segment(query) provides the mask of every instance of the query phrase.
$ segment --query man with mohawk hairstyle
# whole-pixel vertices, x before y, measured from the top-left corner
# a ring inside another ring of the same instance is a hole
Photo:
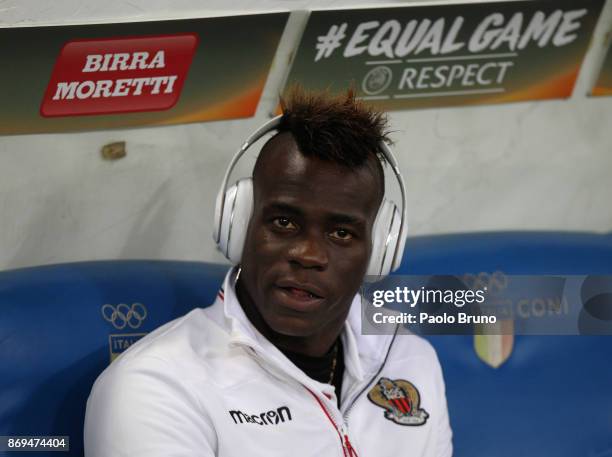
[[[140,340],[108,367],[94,385],[86,408],[85,439],[86,457],[219,456],[272,456],[449,457],[453,453],[442,372],[433,347],[416,335],[361,335],[361,298],[358,291],[366,273],[386,274],[400,262],[404,238],[396,206],[385,199],[383,161],[396,162],[387,147],[387,116],[357,101],[352,91],[338,97],[294,88],[282,102],[283,115],[262,130],[277,130],[261,149],[251,177],[227,189],[227,179],[236,160],[262,132],[249,139],[230,165],[217,202],[214,237],[223,253],[236,265],[230,269],[213,305],[190,313],[167,324]]]

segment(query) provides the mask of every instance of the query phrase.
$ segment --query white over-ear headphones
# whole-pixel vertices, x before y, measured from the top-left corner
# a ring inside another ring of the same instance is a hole
[[[263,125],[250,136],[231,160],[224,177],[216,200],[213,237],[220,251],[234,264],[238,264],[241,260],[247,230],[253,207],[253,189],[252,178],[243,178],[227,189],[228,179],[236,164],[249,147],[263,136],[278,127],[283,115],[279,115]],[[397,269],[401,263],[407,233],[406,224],[407,216],[405,186],[395,158],[389,146],[384,141],[380,143],[380,148],[386,160],[390,165],[399,183],[402,202],[402,211],[400,212],[394,203],[384,198],[379,208],[372,231],[372,251],[366,275],[384,276]]]

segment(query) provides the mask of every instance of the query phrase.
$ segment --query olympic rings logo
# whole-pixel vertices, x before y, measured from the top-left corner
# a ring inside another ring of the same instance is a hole
[[[496,271],[490,274],[483,271],[477,275],[467,274],[463,275],[463,282],[472,290],[484,290],[494,295],[496,295],[508,287],[508,278],[502,271]]]
[[[140,303],[134,303],[130,306],[126,304],[119,304],[116,307],[110,304],[106,304],[102,306],[101,311],[103,318],[112,324],[116,329],[121,330],[128,326],[133,329],[139,328],[144,320],[147,316],[147,311],[145,306]]]

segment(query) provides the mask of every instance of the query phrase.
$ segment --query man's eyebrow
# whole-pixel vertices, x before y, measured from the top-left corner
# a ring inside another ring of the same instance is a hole
[[[326,219],[333,224],[349,224],[358,227],[366,226],[366,222],[365,218],[344,213],[331,213],[326,216]],[[295,215],[302,215],[305,213],[299,207],[291,204],[280,202],[271,202],[264,205],[263,210],[267,212],[271,212],[278,211],[283,213],[287,213]]]
[[[298,207],[286,203],[276,202],[272,202],[264,206],[264,211],[278,211],[288,213],[297,214],[299,215],[303,213]]]
[[[347,224],[358,226],[365,226],[366,222],[364,218],[350,215],[346,214],[336,213],[337,214],[332,214],[327,217],[332,223]]]

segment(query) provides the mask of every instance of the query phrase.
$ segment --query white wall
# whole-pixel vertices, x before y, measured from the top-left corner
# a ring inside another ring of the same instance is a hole
[[[223,260],[215,250],[210,236],[214,197],[229,157],[248,133],[262,123],[275,103],[273,95],[284,72],[292,41],[298,36],[304,15],[296,14],[277,58],[256,117],[251,119],[163,127],[81,133],[9,136],[0,137],[0,269],[70,261],[123,258]],[[608,1],[575,91],[571,100],[445,109],[393,112],[391,118],[396,148],[409,192],[410,224],[412,234],[419,234],[512,229],[583,230],[604,232],[612,230],[612,97],[586,98],[605,50],[605,36],[612,26],[612,1]],[[234,1],[230,10],[224,1],[201,2],[197,0],[167,1],[153,0],[109,1],[58,0],[45,2],[12,0],[0,2],[0,26],[13,26],[134,20],[176,17],[197,17],[227,13],[309,9],[324,6],[358,6],[364,3],[294,0]],[[126,140],[128,156],[115,162],[102,161],[99,150],[105,143]]]

